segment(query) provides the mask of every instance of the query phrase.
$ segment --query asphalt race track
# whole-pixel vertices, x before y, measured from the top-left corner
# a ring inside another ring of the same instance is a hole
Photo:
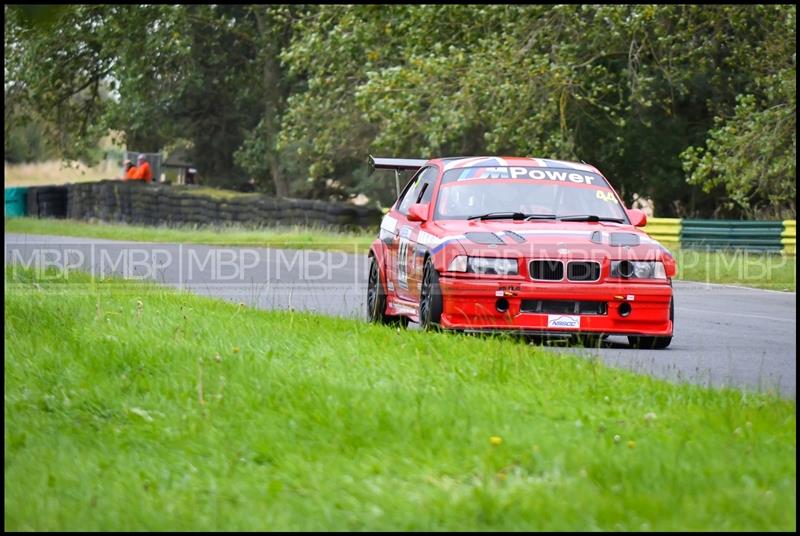
[[[352,253],[188,245],[120,242],[107,240],[5,233],[5,263],[87,270],[100,277],[112,274],[152,280],[194,292],[266,309],[290,309],[364,319],[368,265],[365,255]],[[711,386],[735,386],[755,390],[775,390],[785,397],[796,398],[796,293],[780,292],[678,281],[674,283],[676,328],[672,344],[666,350],[636,350],[629,348],[625,337],[610,337],[599,350],[553,345],[554,350],[598,357],[607,364],[675,381],[685,381]]]

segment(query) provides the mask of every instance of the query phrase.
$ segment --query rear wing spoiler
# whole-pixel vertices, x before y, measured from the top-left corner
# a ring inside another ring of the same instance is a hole
[[[419,159],[387,158],[377,158],[369,155],[368,160],[371,174],[377,169],[411,170],[416,170],[424,166],[427,160]]]
[[[411,170],[415,171],[424,166],[427,160],[421,159],[386,158],[378,158],[368,155],[369,172],[370,176],[376,169],[391,169],[395,171],[395,177],[397,194],[398,198],[400,194],[399,173],[402,170]]]

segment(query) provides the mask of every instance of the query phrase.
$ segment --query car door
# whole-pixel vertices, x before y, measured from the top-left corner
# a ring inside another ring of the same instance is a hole
[[[422,275],[424,252],[424,246],[418,243],[421,222],[410,222],[407,217],[410,206],[416,203],[429,203],[432,196],[435,182],[438,175],[438,167],[430,166],[422,169],[418,176],[401,201],[398,207],[396,274],[395,286],[398,297],[410,301],[417,301],[419,294],[419,287]]]
[[[410,206],[410,201],[414,195],[419,177],[426,168],[422,167],[411,178],[403,189],[388,217],[392,222],[391,228],[392,236],[385,241],[387,249],[385,271],[389,294],[398,294],[399,278],[402,278],[405,284],[406,279],[404,271],[399,273],[398,267],[401,241],[400,233],[401,228],[406,228],[402,234],[407,235],[409,231],[405,215],[400,212],[401,207],[406,208],[407,215],[407,206]],[[407,254],[406,249],[408,245],[404,243],[403,256],[405,260]]]

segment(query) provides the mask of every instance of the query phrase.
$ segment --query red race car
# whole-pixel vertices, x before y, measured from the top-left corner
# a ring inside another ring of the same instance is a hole
[[[418,322],[424,330],[433,327],[470,332],[511,332],[529,335],[626,335],[633,347],[667,348],[673,335],[674,308],[671,279],[676,274],[676,263],[669,251],[638,228],[646,224],[644,212],[626,208],[604,176],[592,165],[539,158],[498,157],[444,158],[428,160],[369,157],[370,168],[416,171],[381,224],[378,238],[371,244],[367,307],[371,322],[406,325],[410,321]]]

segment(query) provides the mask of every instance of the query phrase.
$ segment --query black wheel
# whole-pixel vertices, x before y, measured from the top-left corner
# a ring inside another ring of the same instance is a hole
[[[409,321],[407,317],[401,316],[391,316],[385,314],[386,306],[386,295],[380,280],[380,275],[378,265],[375,257],[371,257],[367,295],[367,311],[369,322],[390,325],[397,325],[402,327],[406,327]]]
[[[442,295],[439,283],[439,274],[435,269],[430,258],[428,258],[425,263],[423,274],[423,278],[420,292],[419,313],[419,317],[420,327],[424,330],[429,330],[439,325],[442,312]]]
[[[670,344],[673,336],[661,337],[635,336],[629,336],[628,339],[630,345],[635,348],[646,349],[662,349],[667,348]],[[672,321],[674,327],[674,301],[671,299],[670,306],[670,320]]]

